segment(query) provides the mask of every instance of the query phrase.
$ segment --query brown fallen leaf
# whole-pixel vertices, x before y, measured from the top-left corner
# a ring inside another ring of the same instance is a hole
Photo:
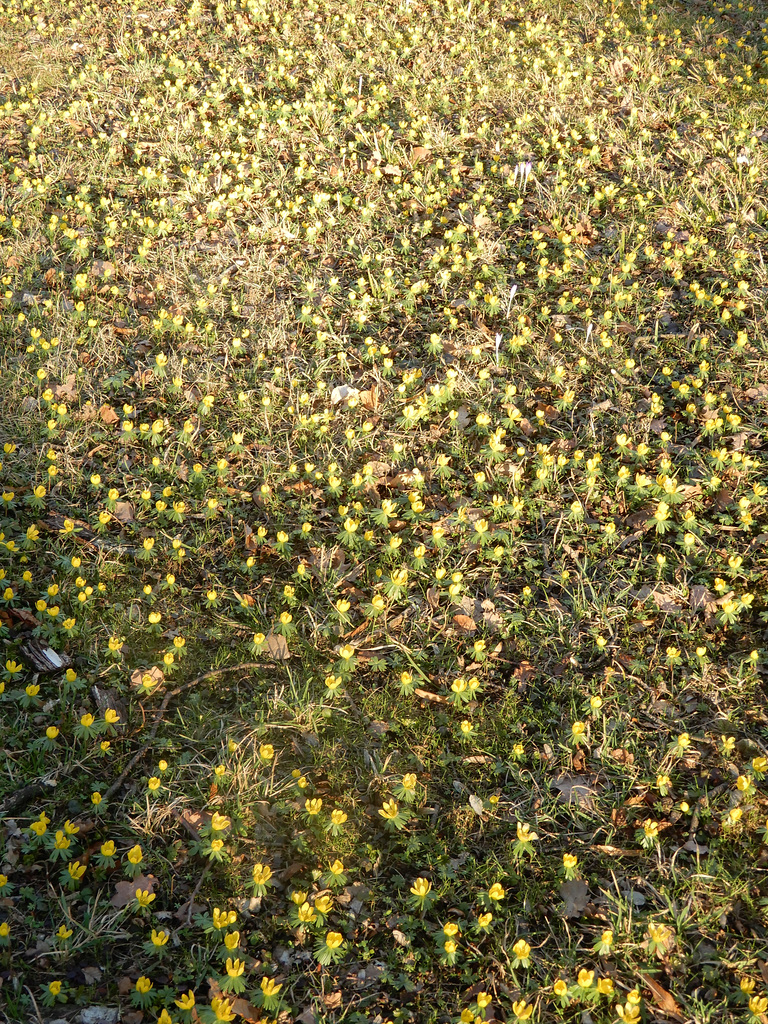
[[[472,617],[462,614],[457,614],[453,616],[453,621],[459,628],[469,632],[474,632],[477,628],[477,624]]]
[[[414,693],[421,698],[430,702],[443,704],[447,702],[447,698],[441,695],[419,688],[415,688]]]
[[[324,1005],[327,1009],[331,1010],[340,1008],[342,1004],[342,993],[340,989],[336,991],[323,995],[322,998]]]
[[[582,809],[590,812],[595,811],[594,796],[598,793],[588,777],[580,775],[572,776],[565,775],[551,782],[552,787],[558,791],[558,800],[563,803],[577,806]]]
[[[161,687],[164,680],[164,674],[158,666],[151,666],[153,667],[134,670],[130,677],[132,685],[137,688],[142,688],[150,692],[157,692]],[[151,682],[149,686],[145,684],[145,677],[148,676]]]
[[[267,637],[267,647],[270,657],[277,661],[286,661],[290,659],[291,655],[286,639],[280,634],[270,633]]]
[[[181,922],[185,922],[190,919],[195,915],[204,913],[207,909],[205,905],[192,902],[188,900],[181,905],[174,913],[174,917]]]
[[[643,851],[616,847],[611,845],[598,844],[590,847],[609,856],[639,857],[644,856]]]
[[[99,259],[96,259],[93,263],[90,269],[91,274],[98,279],[103,279],[111,277],[115,275],[116,271],[115,265],[113,263]]]
[[[611,757],[620,764],[630,765],[634,763],[634,754],[624,748],[615,748],[610,751]]]
[[[200,829],[210,824],[212,816],[209,812],[205,811],[200,812],[189,809],[185,809],[179,814],[173,814],[177,821],[187,829],[194,839],[200,840]]]
[[[116,883],[115,892],[111,900],[111,905],[118,909],[126,907],[135,900],[136,890],[147,891],[152,894],[157,883],[157,878],[152,875],[140,875],[132,880],[122,880]]]
[[[54,396],[58,399],[71,402],[75,401],[77,397],[76,379],[76,374],[68,374],[65,382],[53,388]]]
[[[718,605],[718,599],[705,585],[695,585],[690,588],[689,599],[689,604],[692,611],[703,611],[706,617],[710,617],[717,613]]]
[[[360,402],[364,408],[374,412],[378,410],[379,402],[379,389],[377,385],[372,385],[371,390],[362,391],[359,396]]]
[[[529,679],[535,675],[535,668],[529,661],[524,660],[515,669],[513,673],[516,678],[522,683],[526,683]]]
[[[116,502],[114,508],[113,514],[116,519],[123,524],[127,524],[133,521],[134,515],[133,505],[129,502]]]
[[[113,425],[119,422],[120,418],[113,408],[109,404],[105,403],[99,409],[99,416],[102,422],[106,425]]]
[[[264,1020],[263,1016],[257,1008],[246,1000],[237,996],[228,995],[230,1006],[232,1011],[238,1015],[249,1024],[259,1024]],[[209,990],[209,999],[222,997],[222,991],[217,981],[213,978],[208,978]]]
[[[577,917],[582,913],[589,903],[589,890],[587,885],[584,881],[577,879],[573,879],[562,884],[560,888],[560,894],[564,902],[563,915],[567,918],[572,918]]]
[[[660,1009],[675,1020],[682,1020],[684,1019],[679,1007],[671,993],[661,986],[658,982],[646,975],[640,974],[641,981],[651,992],[653,1000]]]

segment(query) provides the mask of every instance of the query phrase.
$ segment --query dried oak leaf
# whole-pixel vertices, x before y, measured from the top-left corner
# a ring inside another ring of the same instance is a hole
[[[231,1010],[238,1015],[249,1024],[259,1024],[264,1019],[263,1016],[257,1008],[246,1000],[237,996],[233,997],[231,995],[227,997],[229,999]],[[209,999],[222,997],[222,991],[217,981],[213,978],[208,978],[209,990]]]
[[[291,655],[286,639],[280,634],[270,633],[267,638],[267,649],[271,658],[277,661],[286,661],[290,659]]]
[[[161,687],[164,680],[164,674],[158,666],[152,666],[151,668],[137,669],[131,674],[131,682],[134,687],[141,688],[144,686],[144,677],[148,675],[154,683],[154,687],[151,688],[151,692],[157,692]]]
[[[676,1001],[670,992],[665,989],[654,979],[641,973],[640,977],[644,985],[650,990],[655,1004],[668,1016],[676,1020],[682,1021],[684,1018]]]
[[[591,812],[595,810],[594,798],[597,794],[597,790],[592,784],[589,778],[583,775],[569,776],[565,775],[551,782],[551,786],[558,791],[558,800],[569,805],[575,805],[584,810]]]
[[[477,628],[477,623],[469,616],[462,614],[457,614],[453,616],[453,623],[460,628],[468,632],[474,632]]]
[[[54,387],[54,396],[58,399],[72,402],[76,400],[77,396],[76,379],[75,373],[68,375],[66,381],[61,384]]]
[[[115,892],[111,900],[111,905],[118,909],[126,907],[135,900],[136,890],[147,891],[152,894],[157,883],[157,878],[152,875],[140,875],[132,880],[122,880],[116,883]]]
[[[99,409],[99,416],[102,422],[106,425],[113,425],[119,422],[120,418],[113,408],[109,404],[105,403]]]
[[[439,694],[436,694],[430,691],[425,690],[421,688],[415,688],[414,693],[422,699],[434,703],[447,703],[447,698]]]
[[[560,894],[564,902],[563,915],[567,918],[574,918],[579,916],[585,909],[589,902],[589,890],[587,884],[581,880],[575,879],[563,883],[560,888]]]

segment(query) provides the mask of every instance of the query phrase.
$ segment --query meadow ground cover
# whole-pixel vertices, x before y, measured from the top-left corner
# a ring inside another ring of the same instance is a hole
[[[768,327],[766,322],[767,12],[764,3],[685,2],[229,0],[179,3],[0,0],[1,457],[0,562],[0,1018],[10,1021],[76,1020],[85,1006],[119,1007],[125,1024],[238,1022],[767,1022],[768,1006],[768,718],[766,714]]]

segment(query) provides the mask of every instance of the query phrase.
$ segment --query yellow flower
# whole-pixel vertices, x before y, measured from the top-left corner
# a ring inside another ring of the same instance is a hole
[[[768,997],[753,995],[749,1001],[749,1010],[756,1017],[765,1013],[768,1008]]]
[[[317,912],[323,915],[327,915],[332,908],[333,904],[332,898],[328,895],[319,896],[315,901],[315,908]]]
[[[529,1004],[524,1000],[514,1001],[512,1008],[518,1020],[523,1021],[527,1021],[532,1015],[534,1009],[533,1004]]]
[[[447,922],[443,927],[443,931],[448,937],[452,937],[458,934],[459,930],[459,926],[453,922]]]
[[[323,802],[321,798],[315,798],[305,800],[305,810],[308,815],[313,816],[319,814],[322,808]]]
[[[515,955],[519,960],[523,961],[528,959],[531,952],[531,948],[527,941],[521,938],[513,946],[513,951]]]
[[[214,997],[211,1001],[211,1008],[217,1021],[223,1021],[228,1022],[235,1019],[235,1014],[232,1010],[230,1000],[224,997]]]
[[[222,831],[230,827],[231,821],[227,816],[223,815],[216,811],[212,815],[210,826],[213,831]]]
[[[485,992],[481,992],[477,994],[476,1000],[478,1007],[482,1010],[486,1009],[492,1001],[492,997],[489,993]]]
[[[229,977],[236,978],[234,977],[239,977],[243,974],[245,967],[245,962],[237,957],[237,959],[227,958],[226,963],[226,971]]]
[[[135,897],[140,907],[147,907],[156,899],[156,895],[148,891],[137,888],[135,891]]]
[[[135,866],[139,865],[143,858],[143,853],[140,845],[137,844],[128,852],[127,857],[130,863]]]
[[[578,858],[576,855],[565,853],[563,856],[563,864],[566,869],[574,869],[578,862]]]
[[[267,761],[271,760],[274,756],[274,748],[272,744],[266,743],[262,743],[259,748],[259,755],[263,760]]]
[[[505,891],[500,883],[496,882],[491,885],[488,892],[490,898],[495,901],[499,901],[503,899],[505,895]]]
[[[602,995],[611,996],[614,991],[614,984],[612,978],[600,978],[597,983],[597,990]]]
[[[339,809],[334,809],[331,813],[331,820],[334,825],[339,826],[343,824],[347,821],[348,816],[345,812]]]
[[[48,988],[51,995],[56,996],[60,994],[62,986],[62,982],[57,980],[49,983]]]
[[[425,898],[432,889],[432,883],[425,878],[419,876],[410,888],[410,892],[415,896],[419,898]]]
[[[240,942],[240,935],[239,931],[235,931],[224,936],[224,945],[228,951],[232,951],[238,947]]]
[[[169,939],[169,932],[165,930],[158,931],[153,928],[151,932],[151,941],[154,946],[160,948],[166,945]]]
[[[140,976],[135,985],[136,991],[142,994],[146,994],[152,989],[153,985],[150,979],[144,976]]]
[[[519,841],[524,843],[538,840],[538,834],[530,830],[530,826],[526,823],[522,823],[518,822],[517,827],[517,837]]]
[[[72,929],[67,928],[65,924],[62,924],[59,928],[57,932],[57,937],[61,940],[65,940],[71,937],[73,933]]]
[[[591,987],[593,983],[595,973],[593,970],[589,970],[582,968],[579,972],[577,978],[577,983],[580,988],[587,989]]]
[[[399,808],[397,802],[393,799],[385,802],[383,806],[379,811],[379,815],[388,820],[392,820],[396,818],[399,812]]]
[[[343,862],[339,859],[335,859],[333,863],[329,867],[330,872],[335,875],[342,874],[344,870],[344,866]]]
[[[298,910],[298,918],[303,923],[312,923],[316,917],[316,913],[313,907],[306,901],[301,904]]]
[[[188,990],[186,994],[182,995],[179,999],[175,1000],[175,1005],[179,1008],[186,1011],[191,1010],[195,1005],[195,997],[192,990]]]
[[[337,949],[343,943],[343,936],[337,932],[329,931],[326,936],[326,946],[330,949]]]
[[[237,919],[237,914],[235,910],[223,911],[218,908],[214,908],[212,914],[213,926],[218,930],[222,930],[234,924]]]
[[[271,868],[261,863],[256,863],[253,868],[253,880],[256,885],[265,885],[271,879],[272,875]]]
[[[264,976],[261,981],[261,988],[263,995],[269,998],[277,995],[282,988],[282,984],[278,984],[272,979]]]
[[[663,944],[667,942],[671,935],[671,930],[665,925],[651,922],[648,926],[648,933],[651,941],[657,944]]]
[[[554,994],[559,997],[564,996],[568,990],[568,985],[563,979],[559,979],[555,981],[553,988]]]

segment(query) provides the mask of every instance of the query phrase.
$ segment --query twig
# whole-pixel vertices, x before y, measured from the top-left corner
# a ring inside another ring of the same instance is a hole
[[[225,667],[210,671],[183,684],[168,692],[156,712],[148,739],[137,753],[133,756],[124,770],[104,794],[104,799],[109,799],[119,788],[135,766],[143,757],[151,746],[161,722],[171,700],[187,690],[201,683],[219,676],[223,674],[260,668],[269,668],[274,666],[274,662],[250,662]]]
[[[6,816],[21,808],[41,794],[45,791],[45,787],[40,783],[36,782],[23,787],[7,798],[0,808],[0,816]]]
[[[31,1000],[34,1007],[35,1013],[39,1024],[44,1024],[39,1008],[33,993],[30,988],[26,985],[24,985],[24,989],[28,994]]]
[[[204,869],[189,899],[186,924],[189,926],[191,921],[195,898],[198,894],[202,886],[204,880],[210,871],[210,862]]]

